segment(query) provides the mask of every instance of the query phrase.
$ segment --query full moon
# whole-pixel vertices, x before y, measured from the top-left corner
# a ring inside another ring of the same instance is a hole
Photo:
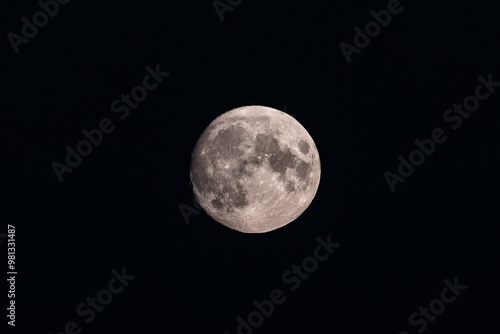
[[[231,110],[221,115],[211,122],[201,135],[193,149],[190,170],[190,179],[196,199],[209,216],[218,222],[232,229],[246,233],[264,233],[280,228],[295,220],[308,208],[315,196],[319,185],[321,172],[319,154],[314,141],[304,127],[292,117],[278,110],[262,106],[246,106]]]

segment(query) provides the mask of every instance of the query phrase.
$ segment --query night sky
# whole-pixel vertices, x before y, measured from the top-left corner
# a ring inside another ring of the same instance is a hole
[[[0,5],[2,98],[0,99],[1,190],[0,258],[3,260],[1,333],[484,333],[498,321],[499,11],[493,2],[441,1],[286,1],[241,0],[86,2],[4,0]],[[246,234],[228,229],[195,207],[189,173],[193,145],[210,122],[224,112],[246,105],[263,105],[287,112],[307,129],[321,154],[321,183],[311,206],[289,226],[264,234]],[[15,225],[16,291],[16,327],[8,325],[7,224]],[[282,294],[260,324],[256,304]],[[293,266],[317,264],[310,272],[293,273]],[[43,3],[51,15],[33,15],[42,10]],[[238,330],[240,316],[247,324]],[[98,297],[93,309],[88,301]]]

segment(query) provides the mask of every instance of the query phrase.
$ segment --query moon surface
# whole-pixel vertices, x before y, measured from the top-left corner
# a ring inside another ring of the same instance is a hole
[[[245,106],[228,111],[212,121],[199,138],[193,150],[190,169],[190,177],[196,199],[209,216],[218,222],[232,229],[246,233],[264,233],[283,227],[297,218],[306,210],[314,198],[319,185],[321,172],[319,154],[314,141],[304,127],[292,117],[278,110],[262,106]]]

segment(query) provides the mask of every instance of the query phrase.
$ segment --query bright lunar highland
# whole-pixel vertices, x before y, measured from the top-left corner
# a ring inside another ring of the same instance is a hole
[[[247,106],[228,111],[212,121],[199,138],[193,150],[190,169],[190,178],[196,198],[207,214],[220,223],[232,229],[246,233],[260,233],[272,231],[286,225],[301,215],[309,206],[316,194],[319,185],[321,172],[319,154],[314,141],[304,127],[292,117],[278,110],[262,106]]]

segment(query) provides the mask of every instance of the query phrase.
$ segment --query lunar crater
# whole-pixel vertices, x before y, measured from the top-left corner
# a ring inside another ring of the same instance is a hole
[[[313,140],[304,128],[293,118],[277,110],[259,106],[252,106],[235,109],[220,116],[210,124],[200,137],[193,151],[190,174],[193,190],[200,204],[209,215],[217,221],[226,226],[245,233],[256,233],[267,232],[283,226],[297,218],[309,205],[316,194],[320,178],[320,166],[319,155]]]

